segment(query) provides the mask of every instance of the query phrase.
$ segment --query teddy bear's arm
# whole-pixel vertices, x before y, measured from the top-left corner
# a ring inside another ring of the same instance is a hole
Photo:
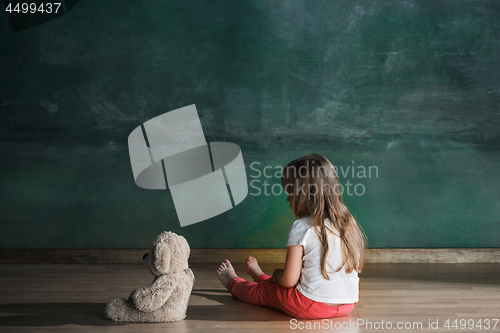
[[[171,295],[175,287],[177,279],[173,276],[165,275],[157,278],[151,285],[147,287],[143,287],[136,290],[130,295],[130,299],[138,310],[146,312],[151,312],[157,309],[166,303],[166,302]]]

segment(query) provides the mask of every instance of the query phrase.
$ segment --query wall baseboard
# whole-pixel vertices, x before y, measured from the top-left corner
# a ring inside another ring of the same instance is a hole
[[[34,249],[30,250],[24,249],[0,249],[0,264],[138,264],[142,262],[142,256],[149,250],[145,249]],[[500,248],[438,248],[386,249],[366,249],[366,263],[500,263]],[[193,264],[212,264],[219,263],[225,259],[242,264],[249,254],[256,257],[260,263],[284,263],[286,256],[286,249],[192,249],[189,262]]]

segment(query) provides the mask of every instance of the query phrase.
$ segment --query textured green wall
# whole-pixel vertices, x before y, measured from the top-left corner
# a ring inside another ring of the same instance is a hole
[[[117,1],[85,0],[64,16],[32,29],[12,34],[6,15],[0,15],[0,197],[0,248],[147,248],[154,237],[165,229],[184,235],[193,248],[284,248],[293,216],[283,195],[255,195],[265,182],[279,184],[279,178],[256,177],[255,165],[277,167],[311,151],[325,155],[339,168],[342,184],[355,184],[360,195],[344,193],[344,199],[368,235],[370,247],[500,247],[500,110],[500,1],[492,1],[212,1]],[[169,191],[144,190],[135,185],[128,155],[127,136],[140,123],[168,111],[191,104],[197,106],[207,141],[231,141],[241,146],[251,187],[249,196],[235,208],[210,220],[180,228]],[[373,166],[371,177],[362,178],[358,171]]]

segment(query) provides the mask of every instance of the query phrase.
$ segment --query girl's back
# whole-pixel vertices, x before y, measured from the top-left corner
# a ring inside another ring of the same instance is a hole
[[[304,217],[295,221],[290,229],[287,246],[298,245],[302,245],[304,249],[303,260],[303,265],[299,282],[297,288],[303,295],[315,301],[333,304],[339,304],[354,303],[358,302],[359,286],[358,272],[354,270],[350,273],[346,273],[344,265],[341,270],[337,271],[343,264],[341,240],[335,232],[328,232],[328,239],[329,249],[326,260],[327,264],[326,268],[329,280],[322,275],[321,268],[321,251],[322,245],[314,229],[312,217]],[[330,230],[336,230],[328,217],[325,221],[325,226]]]

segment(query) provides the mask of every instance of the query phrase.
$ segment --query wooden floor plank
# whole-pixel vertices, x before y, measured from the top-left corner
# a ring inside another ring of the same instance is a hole
[[[134,289],[150,284],[153,276],[141,265],[0,265],[0,332],[140,332],[276,332],[307,331],[326,332],[337,326],[359,323],[358,327],[336,330],[346,332],[387,331],[373,328],[374,323],[422,323],[422,327],[411,330],[415,332],[450,332],[454,331],[471,332],[500,332],[500,322],[495,329],[448,329],[443,326],[447,319],[483,320],[500,318],[500,264],[367,264],[360,276],[360,302],[349,316],[326,321],[300,320],[295,323],[305,328],[309,325],[312,329],[293,329],[292,319],[278,310],[246,304],[232,297],[222,286],[218,280],[215,271],[217,264],[191,264],[196,280],[190,300],[186,319],[180,322],[155,324],[115,323],[105,318],[103,313],[106,302],[116,297],[127,297]],[[269,274],[282,264],[262,264],[263,270]],[[248,279],[242,264],[234,263],[237,273]],[[439,330],[430,330],[428,324],[439,320]]]

